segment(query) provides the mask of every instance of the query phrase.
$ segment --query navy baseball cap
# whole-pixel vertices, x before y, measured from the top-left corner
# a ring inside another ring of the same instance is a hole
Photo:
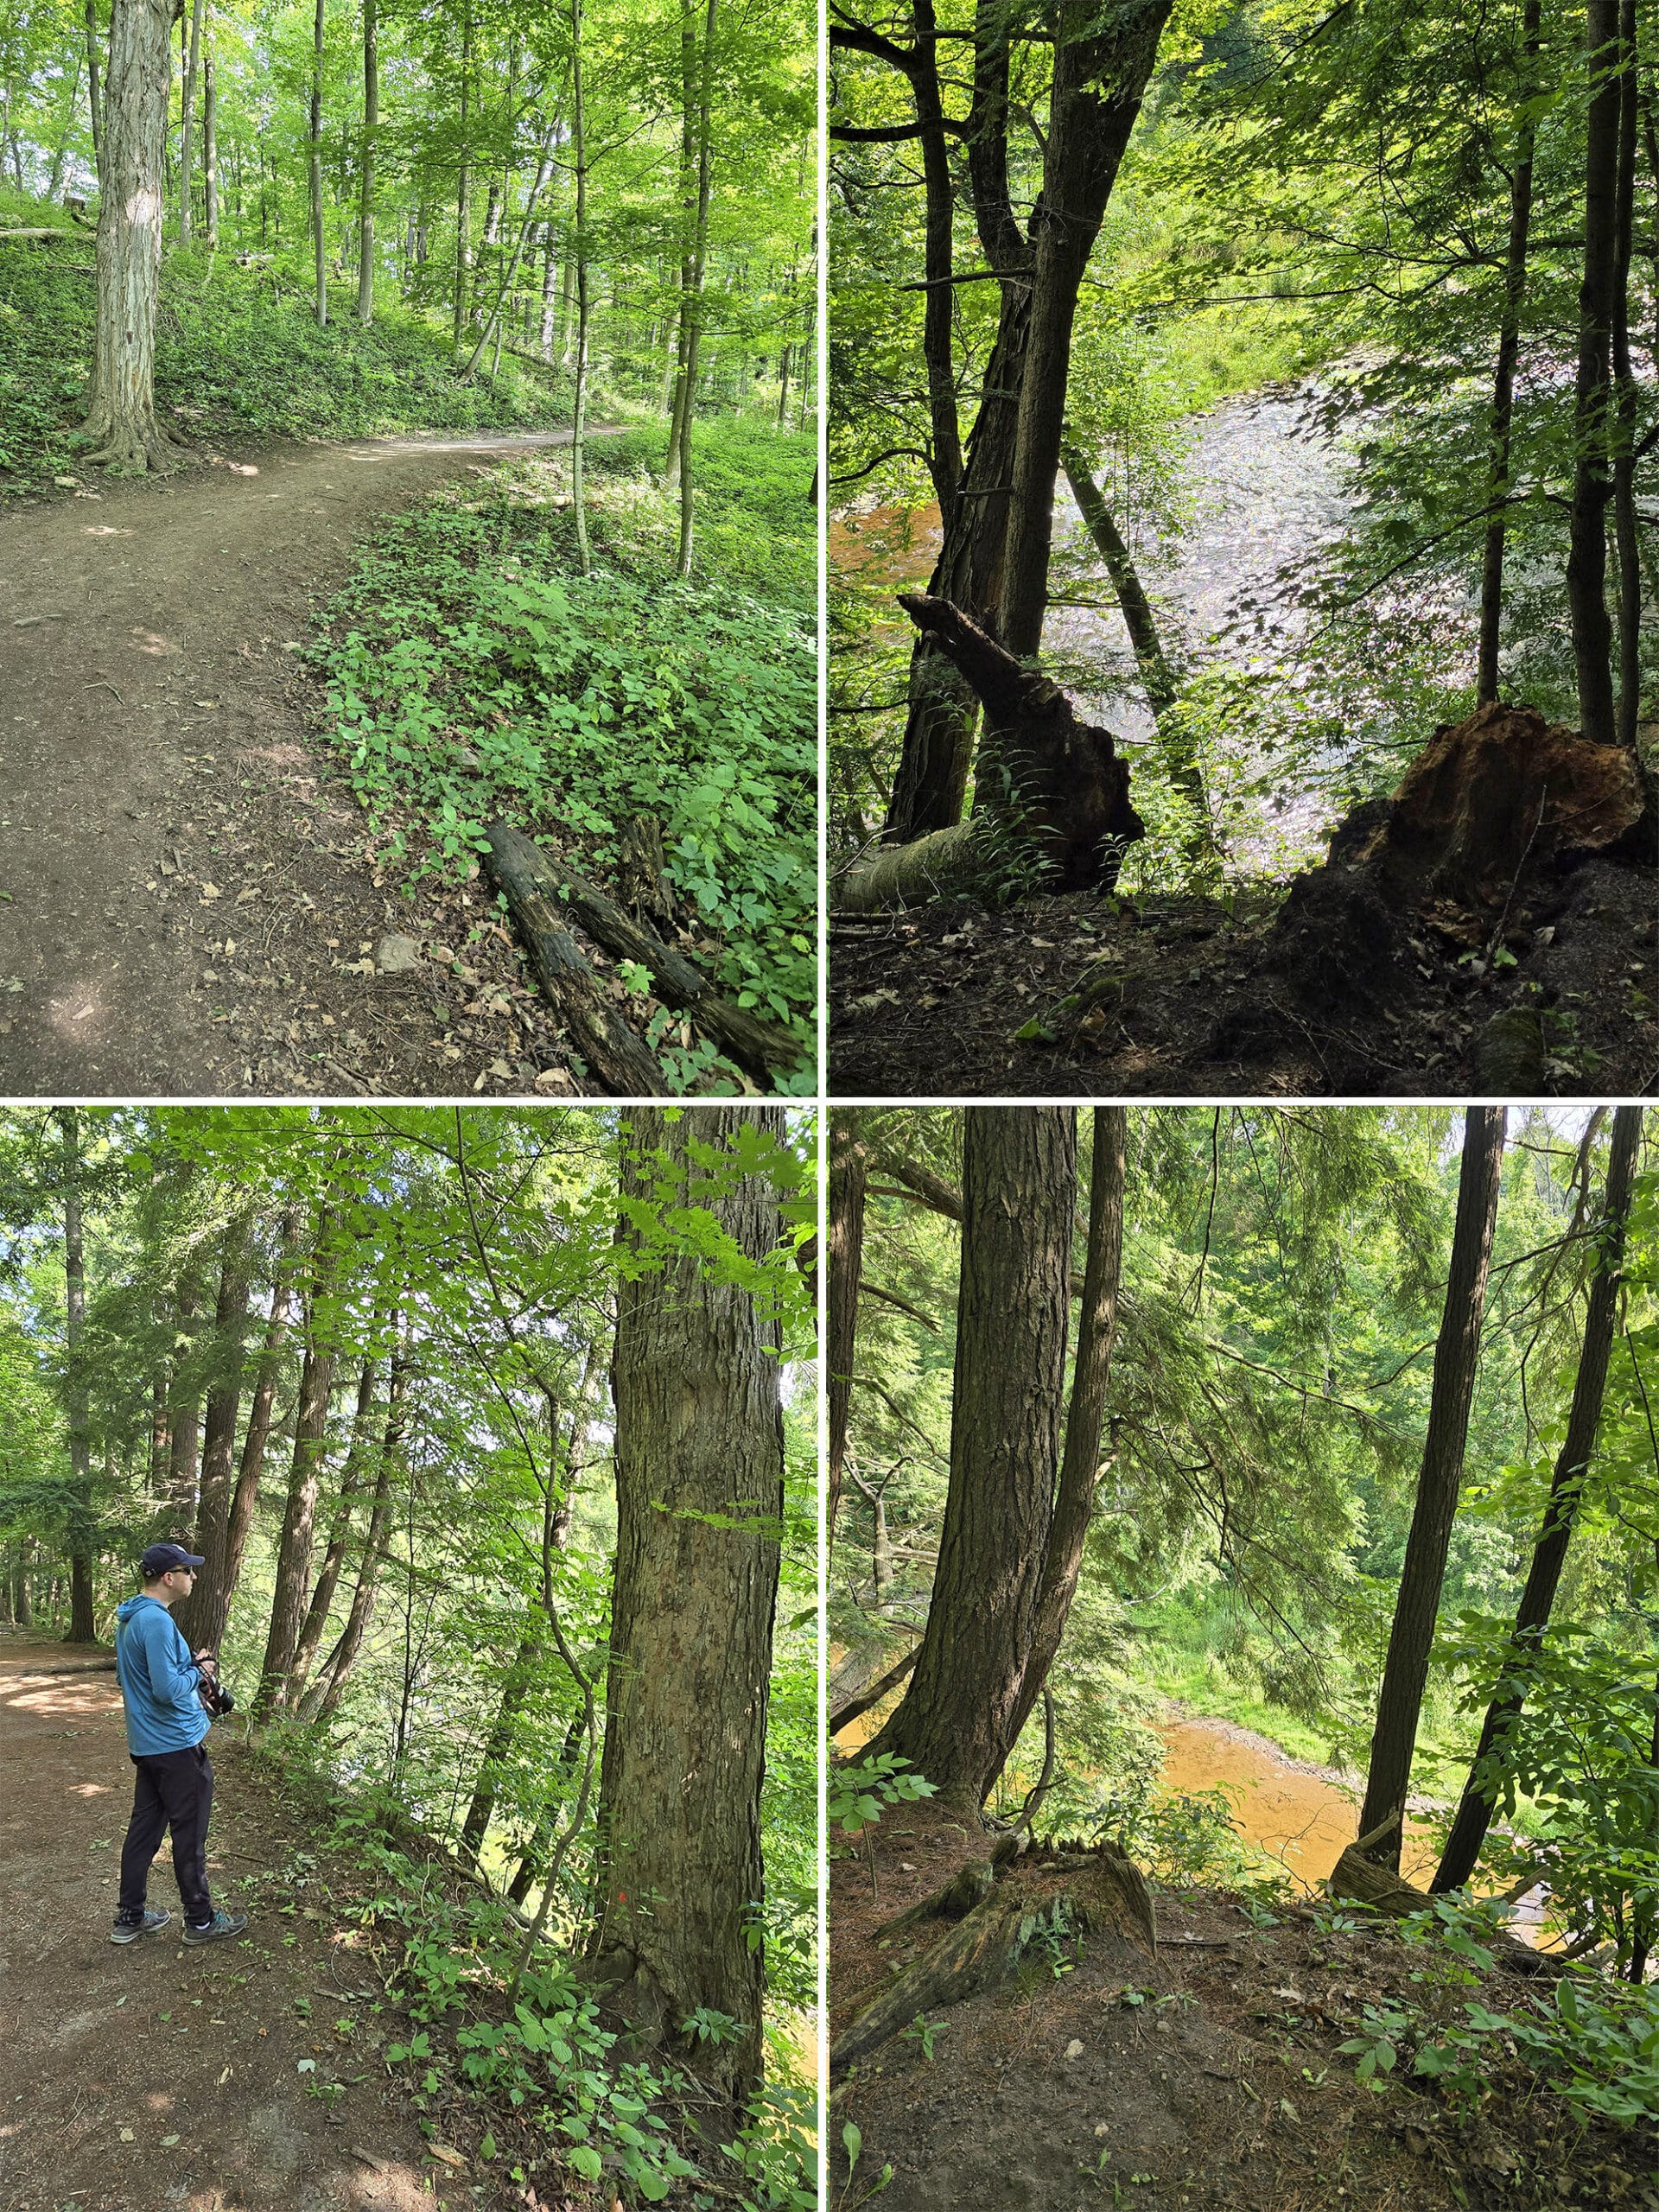
[[[147,1578],[155,1579],[175,1569],[199,1567],[206,1562],[203,1557],[191,1554],[177,1543],[163,1541],[150,1545],[142,1555],[141,1567]]]

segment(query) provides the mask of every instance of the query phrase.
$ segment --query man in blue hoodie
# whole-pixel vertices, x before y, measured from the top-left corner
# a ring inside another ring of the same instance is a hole
[[[214,1909],[208,1890],[205,1859],[214,1780],[204,1744],[211,1722],[200,1694],[202,1669],[212,1670],[214,1655],[206,1651],[193,1655],[168,1609],[190,1592],[203,1559],[171,1542],[158,1542],[142,1554],[143,1590],[117,1610],[116,1670],[124,1701],[129,1751],[137,1771],[134,1808],[122,1855],[119,1899],[111,1941],[127,1944],[169,1923],[170,1911],[146,1909],[148,1872],[165,1832],[171,1830],[174,1867],[185,1913],[184,1943],[197,1944],[240,1936],[247,1916]]]

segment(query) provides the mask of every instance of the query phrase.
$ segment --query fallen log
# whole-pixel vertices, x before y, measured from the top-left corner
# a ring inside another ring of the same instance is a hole
[[[509,880],[538,896],[556,911],[564,906],[607,951],[649,969],[656,997],[690,1015],[696,1027],[760,1084],[771,1089],[779,1071],[796,1066],[805,1056],[801,1042],[779,1027],[761,1020],[721,996],[701,970],[586,879],[549,860],[531,840],[505,822],[485,825],[491,849],[490,869],[512,905],[514,896]]]
[[[911,2024],[914,2019],[1002,1985],[1012,1977],[1032,1942],[1044,1932],[1108,1931],[1154,1955],[1157,1932],[1151,1897],[1138,1867],[1109,1843],[1097,1847],[1087,1869],[1056,1888],[1035,1894],[1023,1880],[994,1885],[954,1927],[864,2007],[830,2046],[830,2071],[837,2074]],[[972,1881],[961,1888],[981,1887],[994,1862],[979,1862]]]
[[[502,823],[490,826],[491,852],[486,865],[502,891],[543,993],[559,1015],[572,1041],[610,1096],[653,1097],[669,1095],[670,1084],[652,1052],[611,1005],[601,979],[563,923],[543,879],[544,864],[533,845]],[[514,840],[525,849],[529,861],[517,852]]]
[[[1033,887],[1058,892],[1115,887],[1124,849],[1144,835],[1144,825],[1129,800],[1129,766],[1118,757],[1111,732],[1081,721],[1061,690],[1039,671],[1019,662],[950,601],[922,593],[904,593],[898,601],[923,635],[931,638],[971,686],[984,708],[986,728],[976,773],[976,811],[969,821],[879,853],[843,878],[838,903],[855,914],[975,887],[1002,871],[1028,870],[1039,879]]]
[[[56,239],[75,241],[75,233],[60,226],[54,226],[0,229],[0,241]]]
[[[1327,1881],[1332,1897],[1346,1897],[1395,1919],[1423,1912],[1433,1912],[1434,1898],[1405,1881],[1390,1867],[1366,1855],[1400,1819],[1398,1815],[1344,1849]],[[1504,1970],[1533,1977],[1560,1975],[1561,1962],[1501,1930],[1480,1936],[1481,1944],[1493,1952],[1495,1963]]]

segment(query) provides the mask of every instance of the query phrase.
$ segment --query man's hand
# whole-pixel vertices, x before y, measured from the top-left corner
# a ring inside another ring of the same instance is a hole
[[[194,1662],[210,1675],[214,1671],[215,1662],[215,1656],[213,1652],[205,1649],[193,1655]]]

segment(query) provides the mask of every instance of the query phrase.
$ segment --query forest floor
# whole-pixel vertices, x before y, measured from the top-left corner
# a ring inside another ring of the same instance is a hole
[[[0,1987],[7,2025],[0,2057],[0,2203],[17,2212],[429,2212],[530,2202],[450,2146],[429,2144],[379,2052],[403,2022],[341,1907],[366,1885],[359,1869],[330,1864],[317,1835],[222,1726],[211,1738],[217,1789],[207,1862],[217,1902],[251,1916],[246,1936],[189,1955],[176,1940],[183,1920],[165,1847],[150,1879],[150,1903],[173,1910],[172,1926],[124,1948],[108,1942],[132,1781],[111,1658],[19,1631],[0,1631],[0,1890],[9,1906],[0,1939]]]
[[[1258,1926],[1224,1893],[1157,1894],[1157,1959],[1123,1942],[1093,1935],[1060,1972],[1039,1951],[1014,1984],[953,2006],[870,2054],[832,2094],[830,2212],[861,2204],[891,2164],[881,2212],[1090,2212],[1104,2204],[1131,2212],[1478,2212],[1586,2202],[1649,2212],[1659,2207],[1651,2133],[1586,2125],[1531,2075],[1506,2069],[1473,2120],[1459,2120],[1433,2092],[1395,2083],[1379,2095],[1356,2081],[1353,2057],[1337,2055],[1362,2009],[1414,1996],[1409,1976],[1422,1962],[1389,1931],[1333,1932],[1305,1907],[1281,1908],[1274,1925]],[[831,1861],[831,2029],[838,2033],[888,1974],[936,1938],[941,1923],[882,1944],[881,1929],[988,1847],[915,1808],[912,1827],[890,1812],[874,1844],[874,1879],[863,1857]],[[1493,1972],[1471,1995],[1501,2010],[1520,1984]],[[861,2155],[849,2182],[842,2131],[850,2121],[861,2133]],[[1045,1871],[1034,1853],[1007,1878],[1042,1887]]]
[[[500,1095],[575,1090],[547,1011],[525,986],[521,957],[480,885],[429,882],[408,898],[376,863],[365,817],[319,734],[322,693],[296,658],[308,632],[311,605],[345,580],[353,539],[378,518],[467,471],[531,446],[569,443],[569,434],[479,432],[455,436],[226,445],[200,451],[177,474],[13,507],[0,521],[0,815],[8,860],[0,873],[0,1093],[16,1096]],[[387,932],[413,938],[425,957],[403,974],[375,973],[373,950]]]
[[[939,899],[897,915],[832,916],[830,932],[830,1092],[840,1097],[1021,1096],[1159,1096],[1511,1095],[1649,1096],[1659,1077],[1659,880],[1651,869],[1592,861],[1517,905],[1504,940],[1510,957],[1478,977],[1468,963],[1470,939],[1454,920],[1415,931],[1393,976],[1386,1014],[1321,1019],[1268,958],[1278,894],[1243,891],[1233,900],[1141,893],[1117,902],[1082,893],[1027,899],[1001,912],[961,899]],[[1476,1041],[1495,1014],[1518,1007],[1541,1013],[1545,1056],[1534,1080],[1498,1084],[1477,1078]],[[1090,963],[1104,960],[1122,974],[1122,998],[1058,1045],[1018,1040],[1014,1033],[1072,988]]]

